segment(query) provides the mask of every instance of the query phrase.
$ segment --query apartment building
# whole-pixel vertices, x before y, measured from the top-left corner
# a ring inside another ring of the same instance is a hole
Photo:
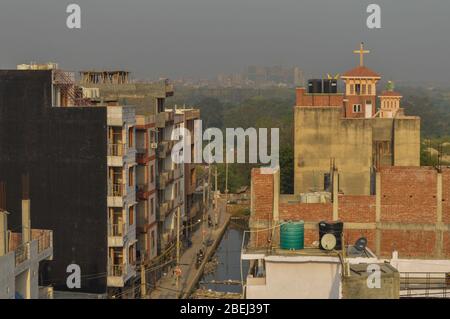
[[[51,260],[53,256],[53,234],[51,230],[35,229],[31,229],[30,218],[30,202],[29,198],[22,199],[22,232],[14,232],[8,229],[8,217],[11,213],[5,210],[5,186],[2,182],[0,185],[0,299],[42,299],[52,298],[52,287],[39,287],[39,274],[40,262],[47,260]]]
[[[126,296],[134,282],[136,255],[136,169],[136,121],[134,108],[120,105],[114,100],[87,99],[75,84],[74,73],[59,70],[56,64],[38,68],[21,66],[22,70],[4,70],[0,72],[0,154],[0,179],[12,186],[7,195],[7,211],[12,212],[9,217],[13,228],[21,225],[20,215],[14,213],[20,210],[20,190],[14,185],[20,185],[20,176],[24,171],[30,174],[30,190],[34,197],[32,223],[38,228],[53,230],[55,240],[54,259],[45,263],[40,269],[43,285],[52,285],[55,290],[79,294],[85,293],[91,296]],[[81,287],[72,289],[66,286],[67,266],[77,264],[81,271]]]
[[[137,155],[136,160],[138,164],[136,168],[137,198],[137,237],[138,241],[137,248],[138,260],[147,261],[157,257],[158,222],[156,216],[156,207],[157,203],[156,190],[156,151],[157,145],[156,140],[155,115],[136,115],[136,145]]]
[[[135,275],[136,255],[136,212],[137,208],[136,193],[136,171],[137,167],[136,158],[136,136],[135,129],[136,121],[133,107],[111,106],[107,107],[108,153],[107,159],[108,173],[108,195],[107,199],[108,213],[108,270],[107,285],[110,290],[110,295],[114,296],[114,292],[122,294],[121,288],[125,287]]]
[[[175,109],[165,109],[165,99],[157,99],[156,127],[158,128],[157,141],[158,146],[157,151],[157,181],[158,197],[159,245],[160,251],[164,251],[172,246],[175,242],[177,233],[177,217],[184,218],[185,214],[184,197],[184,165],[180,164],[174,163],[171,156],[173,147],[177,141],[172,140],[172,135],[175,129],[183,127],[184,123],[184,114],[176,111]]]
[[[185,184],[184,187],[185,191],[184,198],[186,214],[184,220],[185,230],[184,234],[188,236],[191,229],[190,225],[196,224],[199,219],[202,218],[202,204],[201,197],[195,195],[197,183],[196,165],[194,161],[195,147],[195,140],[196,136],[195,131],[195,121],[200,119],[200,110],[198,109],[188,108],[190,109],[182,109],[177,111],[184,115],[184,128],[190,132],[191,140],[191,163],[184,163],[184,180]]]
[[[167,79],[150,83],[124,83],[120,84],[104,83],[82,83],[84,89],[100,90],[100,96],[105,99],[131,100],[135,104],[136,118],[137,164],[138,202],[137,206],[138,214],[138,255],[147,261],[152,259],[168,248],[173,247],[176,236],[177,213],[180,212],[180,222],[182,229],[189,229],[185,225],[200,212],[200,203],[194,199],[194,192],[197,184],[194,164],[175,165],[170,157],[173,147],[177,141],[172,141],[172,134],[175,128],[187,127],[194,137],[194,121],[200,118],[199,110],[190,108],[188,109],[166,108],[166,99],[174,95],[174,87]],[[192,151],[194,146],[194,139],[192,138]]]

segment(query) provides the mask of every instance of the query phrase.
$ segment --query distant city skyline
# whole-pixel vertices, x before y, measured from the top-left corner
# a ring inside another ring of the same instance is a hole
[[[434,0],[430,3],[417,0],[386,1],[321,0],[311,1],[283,0],[276,1],[264,0],[128,0],[74,0],[82,9],[82,30],[70,30],[65,27],[67,3],[55,0],[4,0],[0,5],[0,40],[3,45],[0,54],[0,68],[13,68],[20,63],[56,61],[63,68],[73,70],[93,68],[118,68],[131,71],[135,78],[146,79],[192,77],[209,78],[220,73],[227,74],[239,72],[250,65],[268,65],[299,66],[307,77],[316,77],[328,73],[341,73],[357,65],[357,58],[352,52],[363,40],[371,53],[366,58],[368,66],[397,82],[425,82],[448,83],[450,42],[445,40],[450,32],[448,17],[450,2],[443,0]],[[370,30],[365,26],[367,4],[378,3],[382,9],[382,30]]]

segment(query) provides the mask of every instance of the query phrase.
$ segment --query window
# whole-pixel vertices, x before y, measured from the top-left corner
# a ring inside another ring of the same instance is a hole
[[[154,167],[152,164],[150,167],[150,183],[154,183]]]
[[[353,95],[355,91],[354,86],[352,83],[350,86],[350,94]]]
[[[129,175],[128,179],[129,183],[129,186],[132,187],[134,186],[134,168],[132,167],[129,168],[129,172],[128,176]]]
[[[130,226],[134,224],[134,206],[130,206],[129,209],[129,224]]]
[[[158,113],[163,112],[165,111],[165,107],[164,103],[166,101],[162,98],[157,98],[157,109]]]
[[[153,251],[155,248],[155,232],[154,229],[151,233],[151,245]]]
[[[356,84],[355,87],[356,94],[359,95],[361,94],[361,84]]]
[[[151,198],[149,204],[150,202],[150,215],[153,216],[154,214],[154,198]]]
[[[369,84],[367,86],[367,93],[368,95],[372,95],[372,86],[373,85]]]
[[[356,113],[360,113],[361,111],[361,105],[359,104],[354,104],[353,107],[353,112]]]
[[[132,127],[129,128],[128,137],[128,146],[131,147],[129,148],[134,147],[134,128]]]
[[[135,263],[135,253],[134,244],[132,245],[130,245],[128,250],[129,264],[134,265]]]
[[[362,86],[362,94],[365,95],[366,93],[366,86],[364,83]]]

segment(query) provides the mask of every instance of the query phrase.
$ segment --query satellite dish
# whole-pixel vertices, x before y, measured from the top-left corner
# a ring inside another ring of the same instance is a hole
[[[335,236],[333,234],[329,233],[328,233],[324,235],[323,236],[321,239],[321,245],[324,249],[329,251],[333,250],[336,246],[337,241]]]
[[[368,242],[367,238],[363,237],[361,237],[356,241],[354,245],[355,249],[359,252],[361,252],[365,251]]]

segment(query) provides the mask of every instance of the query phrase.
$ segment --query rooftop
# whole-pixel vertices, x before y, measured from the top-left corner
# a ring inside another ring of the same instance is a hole
[[[341,77],[341,78],[360,77],[377,78],[381,78],[381,76],[379,74],[372,70],[364,66],[359,66],[355,68],[344,73]]]

